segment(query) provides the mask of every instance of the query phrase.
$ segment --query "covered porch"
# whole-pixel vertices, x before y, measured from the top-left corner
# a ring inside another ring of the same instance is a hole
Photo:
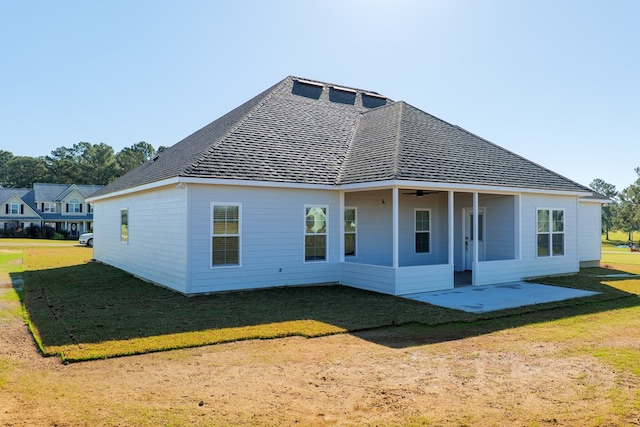
[[[395,186],[390,188],[366,189],[342,192],[340,202],[344,220],[341,225],[341,249],[340,282],[346,285],[393,295],[403,295],[451,289],[462,282],[477,286],[520,280],[517,269],[520,252],[520,197],[518,193],[497,192],[482,192],[460,189],[405,186]]]

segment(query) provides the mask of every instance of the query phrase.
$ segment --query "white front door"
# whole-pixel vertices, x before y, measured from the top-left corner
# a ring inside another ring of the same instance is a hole
[[[473,261],[474,247],[476,243],[473,239],[474,230],[473,229],[473,208],[464,208],[464,229],[463,229],[464,245],[463,255],[464,259],[465,270],[473,270]],[[485,225],[484,221],[485,219],[484,208],[479,208],[478,213],[478,261],[484,261],[485,257],[484,233]]]

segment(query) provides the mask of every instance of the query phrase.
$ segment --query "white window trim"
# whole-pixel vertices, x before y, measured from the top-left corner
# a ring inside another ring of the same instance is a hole
[[[537,259],[543,259],[563,257],[566,256],[566,213],[564,208],[552,208],[540,207],[536,208],[535,221],[535,231],[536,229],[535,238],[535,254]],[[544,233],[538,232],[538,211],[549,211],[549,232]],[[549,255],[545,256],[538,255],[538,234],[549,234]],[[565,236],[563,240],[563,254],[559,255],[553,255],[553,234],[561,234]],[[563,211],[563,232],[553,232],[553,211]]]
[[[119,240],[121,244],[127,245],[129,244],[130,236],[130,227],[129,208],[127,207],[125,208],[120,208],[120,212],[119,231]],[[127,211],[127,239],[125,240],[123,239],[122,230],[122,215],[123,211]]]
[[[347,234],[351,234],[355,235],[355,242],[356,242],[354,250],[356,255],[350,255],[344,254],[344,257],[347,258],[353,259],[358,257],[359,250],[358,249],[359,240],[358,237],[358,208],[354,206],[346,206],[344,209],[345,213],[348,210],[354,210],[355,226],[355,231],[351,232],[346,231],[346,226],[343,237],[344,242],[344,238]],[[345,221],[344,216],[343,216],[342,220]]]
[[[75,214],[82,213],[80,210],[81,203],[78,199],[74,198],[75,199],[70,199],[68,203],[69,207],[68,215],[69,214]],[[72,210],[71,206],[73,205],[71,204],[77,204],[77,210]]]
[[[414,208],[413,223],[414,227],[413,242],[413,249],[415,255],[424,255],[431,254],[432,242],[432,217],[431,208]],[[416,236],[419,232],[421,233],[425,233],[425,230],[418,231],[416,222],[417,216],[417,212],[424,212],[424,211],[428,212],[429,216],[429,228],[428,232],[429,238],[429,251],[425,252],[417,252],[415,243]]]
[[[20,203],[16,202],[17,201],[14,201],[10,202],[9,214],[12,215],[20,215]],[[14,206],[16,207],[16,211],[14,214],[13,210],[14,212]]]
[[[57,207],[55,202],[45,202],[44,205],[45,207],[43,212],[48,213],[56,213],[57,211]]]
[[[243,223],[242,216],[242,203],[236,202],[210,202],[210,214],[209,219],[210,225],[209,248],[209,267],[211,270],[228,269],[238,268],[242,267],[242,227]],[[214,266],[212,257],[213,253],[213,237],[238,237],[238,264],[229,264]],[[238,234],[225,234],[223,235],[219,234],[214,236],[214,206],[234,206],[238,207]]]
[[[302,229],[303,233],[302,242],[302,255],[303,263],[308,264],[326,263],[329,262],[329,214],[329,206],[321,204],[305,204],[303,208],[303,220]],[[326,213],[325,232],[323,233],[314,233],[309,235],[325,235],[325,260],[311,260],[307,261],[305,256],[306,242],[306,212],[307,208],[313,208],[315,207],[320,208],[324,208]]]
[[[352,249],[355,251],[355,255],[350,255],[344,254],[344,257],[352,259],[358,257],[358,208],[355,206],[345,206],[344,210],[345,214],[349,209],[353,209],[353,215],[356,222],[356,226],[354,231],[346,231],[346,226],[344,230],[344,234],[341,239],[344,241],[344,237],[348,234],[352,234],[356,236],[356,247]],[[342,220],[344,223],[344,213],[342,216]]]

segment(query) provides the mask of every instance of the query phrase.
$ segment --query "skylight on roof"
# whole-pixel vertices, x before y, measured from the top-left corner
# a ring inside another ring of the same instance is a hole
[[[384,96],[374,93],[367,92],[362,94],[362,102],[364,107],[369,108],[376,108],[387,104],[387,100]]]
[[[309,98],[316,99],[320,99],[323,89],[323,85],[318,83],[304,80],[297,79],[299,80],[294,80],[292,92],[293,94]]]
[[[331,86],[329,94],[329,100],[333,102],[351,105],[355,104],[356,95],[356,91],[351,89],[335,86]]]

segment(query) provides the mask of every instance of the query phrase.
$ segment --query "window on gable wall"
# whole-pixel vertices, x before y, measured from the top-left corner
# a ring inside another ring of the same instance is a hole
[[[240,232],[241,210],[239,204],[214,204],[212,206],[212,225],[211,234],[212,244],[211,267],[232,266],[240,266]]]
[[[15,215],[19,214],[20,212],[20,205],[16,202],[12,202],[10,205],[10,214]]]
[[[564,210],[542,209],[537,209],[537,257],[560,256],[564,255]]]
[[[327,206],[305,206],[305,244],[304,251],[305,261],[326,261],[327,257]]]
[[[121,216],[120,237],[120,241],[128,244],[128,208],[124,208],[122,209],[121,210]]]

